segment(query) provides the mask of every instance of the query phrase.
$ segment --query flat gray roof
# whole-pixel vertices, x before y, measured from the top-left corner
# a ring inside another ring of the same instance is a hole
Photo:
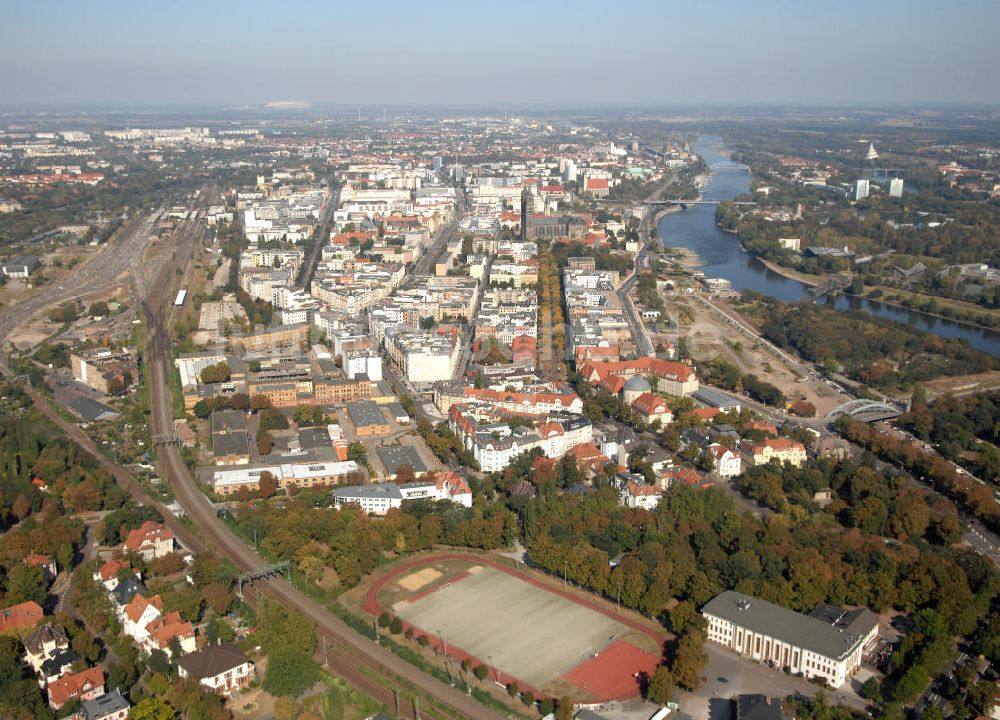
[[[405,464],[409,464],[418,475],[428,469],[422,461],[416,449],[410,446],[402,445],[404,446],[386,446],[377,448],[377,453],[380,460],[390,475],[395,475],[399,467]]]
[[[221,457],[229,455],[250,455],[249,446],[249,436],[246,430],[221,433],[214,433],[212,437],[213,445],[213,457]]]
[[[87,396],[80,396],[70,401],[66,406],[69,410],[86,422],[92,422],[98,420],[108,419],[121,416],[115,409]]]
[[[852,611],[845,614],[843,623],[832,624],[816,617],[801,614],[775,604],[732,591],[724,591],[708,602],[702,609],[702,613],[713,615],[760,634],[778,639],[791,645],[806,649],[832,659],[840,659],[850,652],[878,622],[878,617],[869,610]]]
[[[219,433],[239,431],[247,431],[246,414],[240,410],[217,410],[211,414],[212,430],[213,433]]]
[[[352,421],[357,426],[382,425],[388,423],[381,407],[372,401],[362,400],[348,403],[346,407]]]
[[[374,484],[336,488],[333,493],[335,498],[380,498],[401,499],[402,495],[397,484],[393,483],[374,483]]]
[[[702,386],[691,395],[697,400],[709,406],[718,408],[733,407],[741,405],[740,401],[713,389]]]

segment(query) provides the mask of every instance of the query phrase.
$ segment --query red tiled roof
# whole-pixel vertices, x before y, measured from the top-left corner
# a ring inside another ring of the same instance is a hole
[[[179,639],[193,637],[194,631],[191,623],[182,621],[178,612],[174,611],[152,621],[147,625],[146,629],[161,649],[167,648],[174,637]]]
[[[671,468],[665,471],[664,475],[670,482],[684,482],[693,485],[698,484],[701,478],[698,472],[690,468],[678,467],[680,468]]]
[[[161,540],[168,540],[173,539],[173,533],[169,529],[158,523],[151,521],[146,521],[140,528],[131,530],[128,534],[124,545],[127,550],[135,551],[139,551],[143,546],[157,542]]]
[[[11,630],[32,628],[44,617],[44,611],[35,601],[28,601],[0,610],[0,633]]]
[[[561,424],[557,422],[549,422],[547,423],[541,423],[535,427],[542,439],[563,434],[564,430]]]
[[[30,566],[49,566],[52,562],[50,556],[38,554],[29,554],[24,559],[24,563]]]
[[[794,449],[799,449],[804,452],[806,447],[801,443],[788,438],[780,437],[778,438],[771,438],[764,441],[760,447],[767,446],[771,447],[775,451],[782,452]]]
[[[471,493],[470,487],[462,476],[453,472],[448,471],[438,473],[434,478],[436,488],[440,490],[444,487],[445,483],[450,484],[452,494],[467,494]]]
[[[687,381],[695,372],[688,366],[680,362],[664,360],[653,357],[643,357],[634,360],[624,361],[588,362],[580,368],[580,374],[592,382],[598,382],[614,375],[622,375],[649,374],[668,379],[680,381]]]
[[[162,611],[163,604],[161,599],[158,595],[148,599],[137,593],[124,609],[126,616],[134,623],[139,621],[147,607],[151,606],[160,611]]]
[[[629,480],[626,485],[627,492],[634,497],[658,495],[663,491],[659,486],[640,484],[632,480]]]
[[[764,431],[777,436],[777,428],[774,424],[761,420],[751,420],[742,425],[742,429],[754,429]]]
[[[660,414],[670,412],[665,399],[649,392],[643,393],[633,401],[632,405],[645,415]]]
[[[131,569],[129,563],[121,559],[112,559],[103,564],[99,569],[98,573],[104,583],[116,577],[119,571],[123,569]]]
[[[101,667],[92,667],[78,673],[65,675],[49,684],[47,688],[50,702],[57,709],[71,700],[95,689],[104,687],[104,675]]]
[[[604,456],[593,442],[588,442],[571,447],[568,452],[574,456],[579,461],[588,461],[601,458],[607,460],[608,458]]]
[[[713,419],[720,414],[720,410],[717,408],[695,408],[690,411],[690,415],[701,421],[708,421]]]

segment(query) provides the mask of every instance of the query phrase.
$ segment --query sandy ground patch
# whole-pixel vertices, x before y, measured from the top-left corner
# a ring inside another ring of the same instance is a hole
[[[754,374],[759,378],[778,387],[790,401],[803,398],[815,406],[820,417],[842,403],[844,399],[819,380],[810,378],[801,383],[802,376],[785,365],[772,355],[758,348],[753,339],[743,335],[734,335],[732,328],[727,325],[714,313],[708,311],[697,302],[688,306],[695,315],[694,323],[680,325],[680,334],[687,337],[692,355],[698,360],[704,361],[719,357],[733,364],[745,374]]]
[[[441,573],[432,568],[426,568],[409,574],[398,580],[397,583],[405,589],[411,592],[417,591],[441,577]]]

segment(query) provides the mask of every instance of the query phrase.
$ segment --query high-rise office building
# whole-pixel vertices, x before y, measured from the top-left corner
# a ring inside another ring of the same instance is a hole
[[[521,193],[520,216],[520,238],[521,242],[525,241],[527,237],[528,214],[531,201],[531,194],[527,188],[524,188]]]
[[[889,190],[889,196],[898,198],[902,197],[904,185],[904,179],[899,177],[890,179]]]
[[[870,183],[868,179],[860,179],[856,181],[854,191],[854,200],[859,201],[868,197],[870,192]]]
[[[571,160],[566,160],[562,175],[564,182],[572,182],[577,180],[577,167],[575,162]]]

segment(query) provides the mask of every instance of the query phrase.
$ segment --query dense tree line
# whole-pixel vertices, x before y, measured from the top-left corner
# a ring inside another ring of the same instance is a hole
[[[479,466],[472,453],[464,447],[459,437],[453,432],[444,420],[435,426],[425,419],[420,417],[417,422],[417,429],[423,439],[438,458],[446,464],[456,460],[466,467],[478,470]]]
[[[1000,482],[1000,448],[996,447],[1000,440],[1000,393],[985,394],[959,398],[945,396],[929,405],[924,401],[922,392],[914,395],[913,407],[902,419],[903,424],[922,440],[930,442],[947,458],[967,466],[983,479],[995,483]]]
[[[576,241],[552,243],[549,248],[556,261],[556,265],[560,270],[566,266],[568,257],[592,257],[595,261],[595,267],[599,270],[613,270],[625,275],[632,267],[632,261],[629,255],[613,252],[605,247],[595,248]]]
[[[962,340],[946,339],[908,327],[904,324],[860,312],[835,310],[808,303],[789,305],[775,301],[767,304],[762,332],[765,337],[781,347],[792,349],[808,360],[842,372],[850,377],[882,389],[892,389],[942,376],[961,375],[992,370],[997,367],[997,359],[984,352],[976,350]]]
[[[699,365],[699,370],[705,383],[718,386],[736,393],[745,394],[753,399],[773,407],[781,407],[786,403],[786,398],[779,388],[762,380],[753,374],[744,374],[734,365],[720,357]]]
[[[870,450],[880,458],[907,470],[953,500],[966,511],[977,517],[995,530],[1000,530],[1000,506],[990,486],[978,483],[966,475],[960,474],[949,461],[939,456],[925,451],[912,441],[883,432],[867,424],[841,417],[837,420],[836,429],[844,437]]]
[[[91,510],[111,510],[122,506],[126,497],[110,475],[88,454],[56,431],[43,417],[31,409],[0,416],[0,530],[48,507],[46,518],[52,518],[65,512],[77,512]],[[39,485],[46,486],[44,493]]]
[[[774,515],[764,521],[737,512],[731,498],[720,491],[678,486],[667,490],[656,512],[620,509],[616,493],[609,488],[585,497],[542,497],[521,506],[519,516],[529,537],[531,561],[559,576],[612,598],[654,616],[661,616],[665,602],[673,596],[697,608],[723,589],[734,589],[798,610],[809,611],[819,603],[863,605],[880,610],[895,606],[906,611],[933,606],[958,633],[968,632],[988,605],[996,585],[993,573],[979,567],[981,558],[923,549],[908,543],[893,547],[857,528],[846,528],[822,514]],[[612,570],[602,536],[609,536],[623,552]],[[539,513],[538,508],[552,502],[560,506],[560,512]],[[970,578],[962,567],[965,562],[977,566],[977,574]]]
[[[917,487],[905,473],[879,471],[870,455],[858,461],[836,461],[830,458],[822,458],[801,468],[779,466],[775,464],[751,467],[736,481],[745,494],[772,509],[791,514],[801,514],[801,510],[816,511],[815,493],[822,490],[831,490],[833,499],[824,509],[827,514],[836,516],[843,526],[858,528],[867,534],[894,538],[905,541],[925,541],[944,546],[960,542],[963,530],[956,509],[951,502]]]
[[[334,569],[342,585],[353,586],[376,567],[385,553],[426,550],[440,543],[488,550],[510,545],[516,537],[516,523],[513,515],[501,506],[484,506],[481,502],[471,509],[448,502],[415,501],[404,503],[403,509],[391,509],[384,518],[371,518],[358,508],[346,508],[339,511],[329,507],[317,507],[318,503],[329,503],[328,495],[318,492],[302,491],[283,509],[277,510],[263,503],[240,513],[239,527],[271,556],[292,560],[301,571],[317,580],[324,568]]]

